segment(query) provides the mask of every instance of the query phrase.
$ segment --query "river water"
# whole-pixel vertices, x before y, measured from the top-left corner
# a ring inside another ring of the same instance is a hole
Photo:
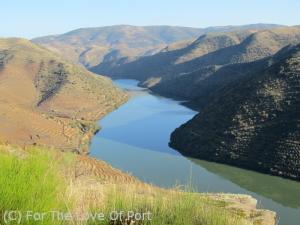
[[[180,102],[155,95],[137,86],[137,82],[133,80],[115,80],[116,85],[128,91],[132,96],[128,102],[102,119],[99,123],[102,129],[95,136],[92,141],[91,148],[91,155],[96,158],[103,160],[109,163],[114,167],[131,174],[146,182],[165,187],[173,187],[179,185],[183,185],[192,184],[195,189],[200,192],[216,192],[249,194],[258,199],[258,206],[264,208],[278,212],[279,225],[296,225],[300,224],[300,182],[293,181],[225,165],[201,160],[183,157],[175,150],[168,146],[171,132],[176,128],[193,117],[196,112],[180,104]]]

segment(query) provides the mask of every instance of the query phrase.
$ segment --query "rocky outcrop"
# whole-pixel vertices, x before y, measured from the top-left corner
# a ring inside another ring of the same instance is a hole
[[[183,125],[172,133],[170,145],[184,154],[198,158],[234,165],[250,169],[298,180],[300,180],[300,103],[300,45],[293,47],[288,47],[267,61],[272,65],[262,71],[249,74],[225,87],[219,92],[215,94],[213,100],[197,115],[190,121]]]
[[[275,225],[277,222],[277,217],[275,212],[268,210],[263,209],[259,209],[257,206],[258,201],[252,197],[248,195],[236,194],[206,194],[212,199],[221,202],[223,201],[225,203],[225,207],[226,209],[234,211],[243,215],[248,221],[250,224],[269,225]]]
[[[12,55],[8,52],[10,51],[5,50],[1,50],[0,53],[0,70],[4,68],[5,64],[12,58]]]
[[[45,101],[59,91],[59,90],[64,84],[67,80],[68,75],[62,63],[58,63],[54,61],[49,61],[46,66],[43,60],[40,64],[40,67],[38,72],[35,77],[34,84],[35,82],[35,87],[39,90],[40,94],[37,104],[38,107],[43,101]]]

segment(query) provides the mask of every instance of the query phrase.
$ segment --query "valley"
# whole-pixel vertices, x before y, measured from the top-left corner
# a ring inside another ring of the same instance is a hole
[[[145,89],[141,88],[137,86],[138,81],[130,80],[115,80],[115,85],[130,91],[131,99],[115,111],[111,113],[99,121],[102,128],[100,132],[96,134],[92,141],[91,148],[91,156],[100,159],[104,160],[116,168],[129,173],[143,181],[155,185],[166,188],[171,188],[175,186],[184,186],[189,183],[195,191],[207,193],[225,193],[246,194],[252,196],[259,201],[259,207],[268,209],[276,212],[279,219],[279,224],[288,225],[295,225],[300,218],[300,183],[293,181],[221,164],[204,161],[189,157],[185,157],[181,155],[176,151],[168,146],[169,136],[172,131],[186,121],[190,120],[197,112],[190,109],[180,104],[180,102],[155,95]]]
[[[299,109],[297,57],[287,55],[300,42],[300,26],[292,26],[288,27],[267,25],[262,26],[258,25],[235,27],[229,30],[222,28],[208,30],[193,41],[187,40],[173,43],[157,52],[150,55],[141,56],[127,62],[117,63],[116,59],[110,67],[103,67],[103,63],[89,68],[93,72],[105,75],[114,79],[134,79],[139,81],[139,86],[147,88],[160,95],[185,101],[185,105],[192,107],[200,112],[197,118],[202,118],[202,121],[195,119],[178,129],[172,134],[170,144],[184,155],[224,163],[271,174],[299,180],[299,119],[296,113]],[[256,90],[265,94],[253,96],[253,102],[238,103],[244,96],[243,91],[247,89],[255,89],[257,84],[264,81],[258,81],[248,88],[247,83],[254,77],[259,77],[269,70],[273,73],[278,73],[282,67],[275,65],[290,56],[295,62],[291,66],[293,71],[287,73],[294,74],[295,78],[268,78],[275,81],[266,81],[266,86]],[[235,108],[236,112],[235,117],[226,117],[225,107]],[[243,86],[232,95],[231,90],[236,85]],[[269,141],[278,140],[274,145],[266,147]],[[42,44],[47,47],[48,42],[46,37]],[[226,106],[222,109],[223,102],[227,102]],[[236,124],[230,123],[236,120]]]
[[[240,26],[224,26],[201,28],[170,26],[141,26],[121,25],[102,27],[82,28],[62,34],[35,38],[30,41],[22,38],[0,38],[0,152],[5,172],[15,168],[6,166],[15,161],[21,165],[31,162],[31,155],[44,162],[43,156],[58,159],[53,176],[60,180],[65,180],[71,185],[65,185],[64,199],[72,198],[76,203],[71,212],[88,213],[98,207],[104,207],[100,202],[105,199],[105,210],[110,209],[112,202],[106,201],[112,194],[114,203],[121,200],[120,207],[131,207],[125,201],[144,210],[148,207],[163,212],[156,223],[170,224],[167,213],[179,205],[179,217],[173,216],[171,223],[178,224],[188,214],[198,216],[185,224],[211,224],[236,224],[275,225],[275,211],[280,225],[295,225],[300,218],[300,144],[299,140],[300,84],[300,27],[271,24],[252,24]],[[0,183],[5,190],[7,181],[5,177]],[[204,203],[208,205],[208,211],[202,211]],[[163,205],[158,200],[163,195]],[[0,217],[4,212],[0,206]]]

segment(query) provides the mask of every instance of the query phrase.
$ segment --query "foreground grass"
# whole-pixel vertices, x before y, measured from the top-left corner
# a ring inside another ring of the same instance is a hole
[[[53,210],[66,210],[69,203],[65,201],[64,195],[67,185],[65,181],[60,174],[62,162],[66,163],[71,160],[71,157],[60,158],[52,152],[48,151],[44,151],[37,148],[31,148],[28,153],[20,155],[3,151],[0,150],[0,212],[1,216],[0,220],[0,224],[37,224],[39,223],[53,225],[60,223],[52,221],[49,214],[42,219],[43,223],[37,217],[37,221],[31,218],[25,219],[24,218],[28,211],[37,212],[49,212]],[[15,215],[11,214],[11,219],[7,218],[4,222],[4,216],[8,215],[8,211],[18,211]],[[19,213],[19,212],[23,214],[23,220]]]
[[[60,224],[117,225],[129,224],[174,225],[245,225],[249,223],[232,211],[225,210],[225,203],[211,200],[207,196],[180,190],[167,190],[140,183],[123,184],[105,182],[94,179],[94,183],[82,181],[80,191],[75,191],[78,185],[73,179],[80,179],[73,175],[75,157],[71,155],[55,152],[57,151],[34,148],[23,154],[1,150],[0,145],[0,224],[20,224],[31,225],[35,224],[52,225]],[[24,213],[30,211],[40,213],[54,211],[69,213],[75,216],[69,218],[59,219],[47,213],[43,218],[23,217],[21,221],[15,220],[8,222],[3,219],[7,210],[17,210]],[[97,190],[92,195],[91,190]],[[77,201],[80,197],[83,201]]]
[[[104,212],[106,219],[100,222],[92,219],[89,222],[90,225],[103,224],[103,225],[110,224],[120,225],[127,224],[132,224],[171,225],[243,225],[250,224],[240,216],[233,212],[224,209],[225,203],[215,201],[206,196],[195,193],[177,190],[162,190],[155,187],[148,187],[141,191],[141,188],[137,185],[126,185],[122,186],[118,185],[110,185],[106,191],[106,199],[104,204],[95,210],[90,210],[96,212]]]

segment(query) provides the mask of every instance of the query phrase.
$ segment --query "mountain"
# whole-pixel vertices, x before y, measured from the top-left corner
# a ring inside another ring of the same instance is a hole
[[[96,71],[100,74],[110,69],[135,60],[141,57],[155,54],[168,45],[185,40],[194,40],[199,36],[208,33],[226,31],[253,29],[261,29],[279,27],[281,25],[269,24],[252,24],[254,25],[236,26],[225,26],[202,28],[196,28],[169,26],[138,26],[122,25],[92,28],[82,28],[64,34],[37,38],[31,41],[44,46],[60,54],[67,59],[73,62],[81,64],[88,68],[97,67]]]
[[[260,65],[270,65],[261,70],[253,73],[249,73],[228,85],[214,95],[213,100],[197,115],[172,133],[170,145],[179,150],[182,154],[194,157],[233,165],[272,174],[290,178],[300,180],[300,105],[300,44],[295,46],[288,46],[284,48],[275,55],[260,62]]]
[[[41,145],[52,146],[59,149],[69,151],[87,151],[89,140],[92,135],[96,130],[95,121],[118,106],[126,100],[126,95],[114,87],[109,79],[91,73],[84,69],[69,63],[50,51],[27,40],[14,38],[12,39],[0,39],[0,119],[1,123],[0,130],[0,142],[5,143],[10,143],[22,145]]]
[[[203,35],[193,42],[181,48],[167,48],[160,52],[154,55],[141,58],[137,60],[106,71],[100,70],[105,74],[115,78],[131,78],[139,80],[141,85],[149,88],[155,92],[167,96],[181,98],[191,101],[196,101],[198,105],[202,105],[208,100],[210,95],[217,89],[244,75],[247,71],[253,69],[251,64],[244,64],[254,62],[274,54],[282,48],[290,44],[296,44],[300,42],[300,26],[293,27],[285,27],[263,30],[241,30],[230,32],[212,33]],[[96,67],[91,69],[92,71],[99,72]]]
[[[90,69],[99,73],[101,72],[108,75],[108,76],[120,78],[127,77],[136,79],[142,81],[146,81],[153,78],[161,78],[166,75],[175,72],[176,74],[180,66],[185,64],[200,57],[220,49],[238,44],[245,39],[249,35],[256,31],[254,30],[245,30],[241,31],[220,33],[214,33],[201,35],[200,37],[191,43],[189,41],[178,44],[176,43],[170,46],[168,46],[158,53],[147,57],[142,57],[132,62],[128,63],[106,70],[98,66]],[[183,44],[183,48],[179,47]],[[143,73],[139,72],[143,70]]]
[[[104,62],[110,63],[111,62],[129,61],[140,56],[152,54],[169,44],[186,39],[194,39],[200,34],[201,30],[196,28],[163,26],[153,26],[143,27],[124,25],[119,25],[117,26],[113,26],[94,28],[84,28],[75,30],[61,35],[42,37],[33,39],[33,42],[44,46],[60,54],[66,58],[76,63],[80,63],[88,68]]]
[[[152,84],[153,77],[145,81],[144,84],[149,87],[155,92],[168,96],[183,98],[193,102],[200,107],[209,101],[211,95],[219,89],[250,72],[254,72],[257,69],[262,69],[261,66],[269,66],[265,64],[261,65],[263,59],[273,55],[282,48],[290,44],[296,44],[300,43],[300,27],[292,27],[288,28],[284,28],[260,31],[250,35],[239,44],[230,46],[205,55],[177,66],[172,66],[168,73],[162,77],[159,82]]]

